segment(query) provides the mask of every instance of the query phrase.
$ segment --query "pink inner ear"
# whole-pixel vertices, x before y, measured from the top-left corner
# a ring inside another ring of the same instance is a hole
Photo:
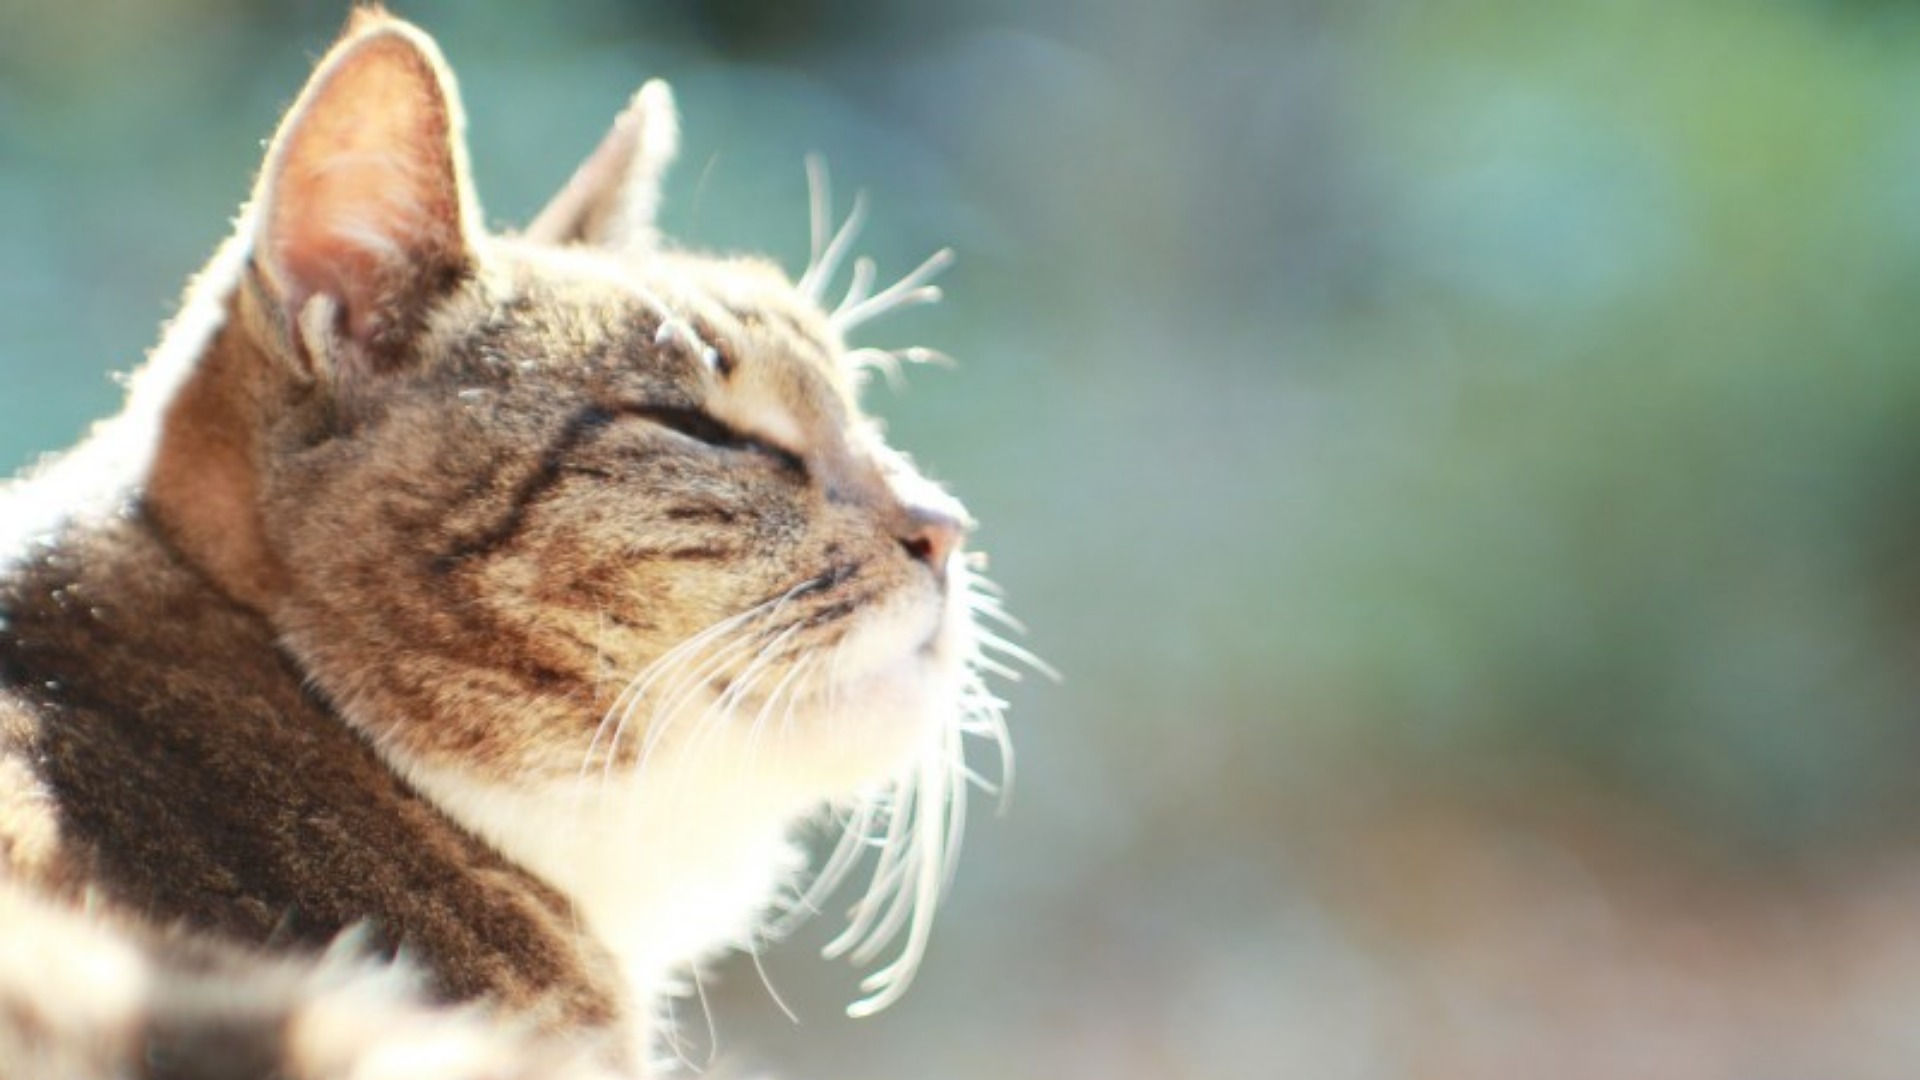
[[[460,186],[450,102],[433,64],[415,43],[398,34],[378,33],[348,43],[326,64],[281,133],[267,180],[264,255],[291,315],[312,295],[330,295],[341,304],[349,334],[367,341],[410,300],[409,285],[464,258]]]
[[[413,262],[437,255],[428,227],[434,211],[407,201],[414,186],[404,172],[336,157],[304,180],[289,180],[299,190],[281,204],[274,228],[275,249],[289,289],[289,304],[317,294],[332,295],[343,307],[350,333],[362,340],[377,329],[381,306],[394,286],[393,277],[406,274]]]

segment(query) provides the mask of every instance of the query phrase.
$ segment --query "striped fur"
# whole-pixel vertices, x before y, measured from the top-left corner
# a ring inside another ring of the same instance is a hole
[[[1023,655],[974,623],[1000,613],[963,552],[967,513],[882,439],[855,394],[865,368],[922,355],[850,348],[842,335],[891,307],[929,299],[942,256],[878,293],[864,260],[837,306],[823,301],[859,221],[831,231],[822,173],[812,262],[796,283],[765,261],[677,250],[654,229],[659,181],[678,143],[670,93],[652,83],[524,236],[487,234],[468,180],[458,92],[430,39],[369,8],[322,61],[271,144],[254,198],[134,385],[126,410],[73,451],[0,492],[0,1060],[8,1077],[555,1077],[648,1074],[663,1003],[705,957],[785,930],[875,845],[874,882],[835,949],[865,962],[899,941],[857,1012],[897,998],[919,962],[965,808],[964,735],[1004,736],[984,648]],[[845,825],[841,851],[811,873],[789,838],[824,815]]]

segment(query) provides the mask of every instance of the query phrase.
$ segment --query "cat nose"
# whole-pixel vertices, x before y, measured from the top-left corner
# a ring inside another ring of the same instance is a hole
[[[965,539],[972,524],[962,514],[929,506],[909,506],[906,512],[904,526],[897,536],[904,550],[914,559],[927,565],[939,579],[944,580],[949,558]]]

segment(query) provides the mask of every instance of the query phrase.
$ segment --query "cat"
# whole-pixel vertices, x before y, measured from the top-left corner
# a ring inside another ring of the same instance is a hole
[[[649,82],[561,191],[518,236],[486,233],[468,175],[457,86],[431,38],[379,8],[359,9],[271,138],[251,201],[131,386],[126,411],[0,494],[0,1055],[9,1076],[650,1076],[665,1055],[664,1004],[702,959],[770,937],[817,907],[867,848],[881,848],[872,884],[832,951],[866,962],[905,940],[851,1012],[870,1012],[899,996],[921,957],[965,806],[964,735],[1006,736],[986,649],[1026,655],[977,623],[1003,616],[967,548],[968,512],[885,441],[856,398],[868,373],[905,355],[847,346],[847,332],[898,305],[929,299],[944,253],[878,294],[863,258],[842,301],[825,300],[860,223],[832,227],[824,181],[815,184],[813,260],[796,281],[765,260],[685,251],[656,230],[660,180],[678,150],[677,114],[665,84]],[[823,819],[842,827],[840,845],[808,876],[795,831]]]

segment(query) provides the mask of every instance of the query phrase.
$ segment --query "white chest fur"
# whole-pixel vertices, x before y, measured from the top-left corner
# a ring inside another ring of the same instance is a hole
[[[583,929],[604,943],[619,962],[636,1000],[645,1008],[673,988],[678,972],[716,950],[749,944],[758,914],[803,863],[786,834],[809,805],[791,794],[751,790],[726,763],[726,755],[701,755],[707,763],[662,761],[639,777],[590,775],[534,787],[483,783],[453,771],[421,766],[408,770],[411,781],[442,809],[515,862],[549,882],[571,900]]]
[[[620,964],[636,1003],[649,1011],[684,983],[688,966],[729,947],[751,947],[765,908],[807,871],[802,853],[788,839],[793,826],[823,805],[862,805],[875,791],[918,792],[914,831],[897,821],[895,862],[881,861],[892,891],[904,891],[915,911],[906,952],[881,981],[890,1000],[918,960],[945,861],[952,768],[958,760],[965,613],[910,599],[876,605],[836,654],[831,685],[794,691],[800,706],[783,708],[777,722],[766,722],[771,705],[749,706],[747,723],[711,723],[714,700],[689,700],[668,720],[650,715],[637,738],[643,764],[536,783],[481,781],[465,770],[398,759],[389,747],[389,760],[442,811],[570,898],[583,930],[605,945]],[[932,626],[943,624],[941,649],[903,651],[898,643],[925,640]],[[911,779],[932,764],[935,775],[916,787]]]

